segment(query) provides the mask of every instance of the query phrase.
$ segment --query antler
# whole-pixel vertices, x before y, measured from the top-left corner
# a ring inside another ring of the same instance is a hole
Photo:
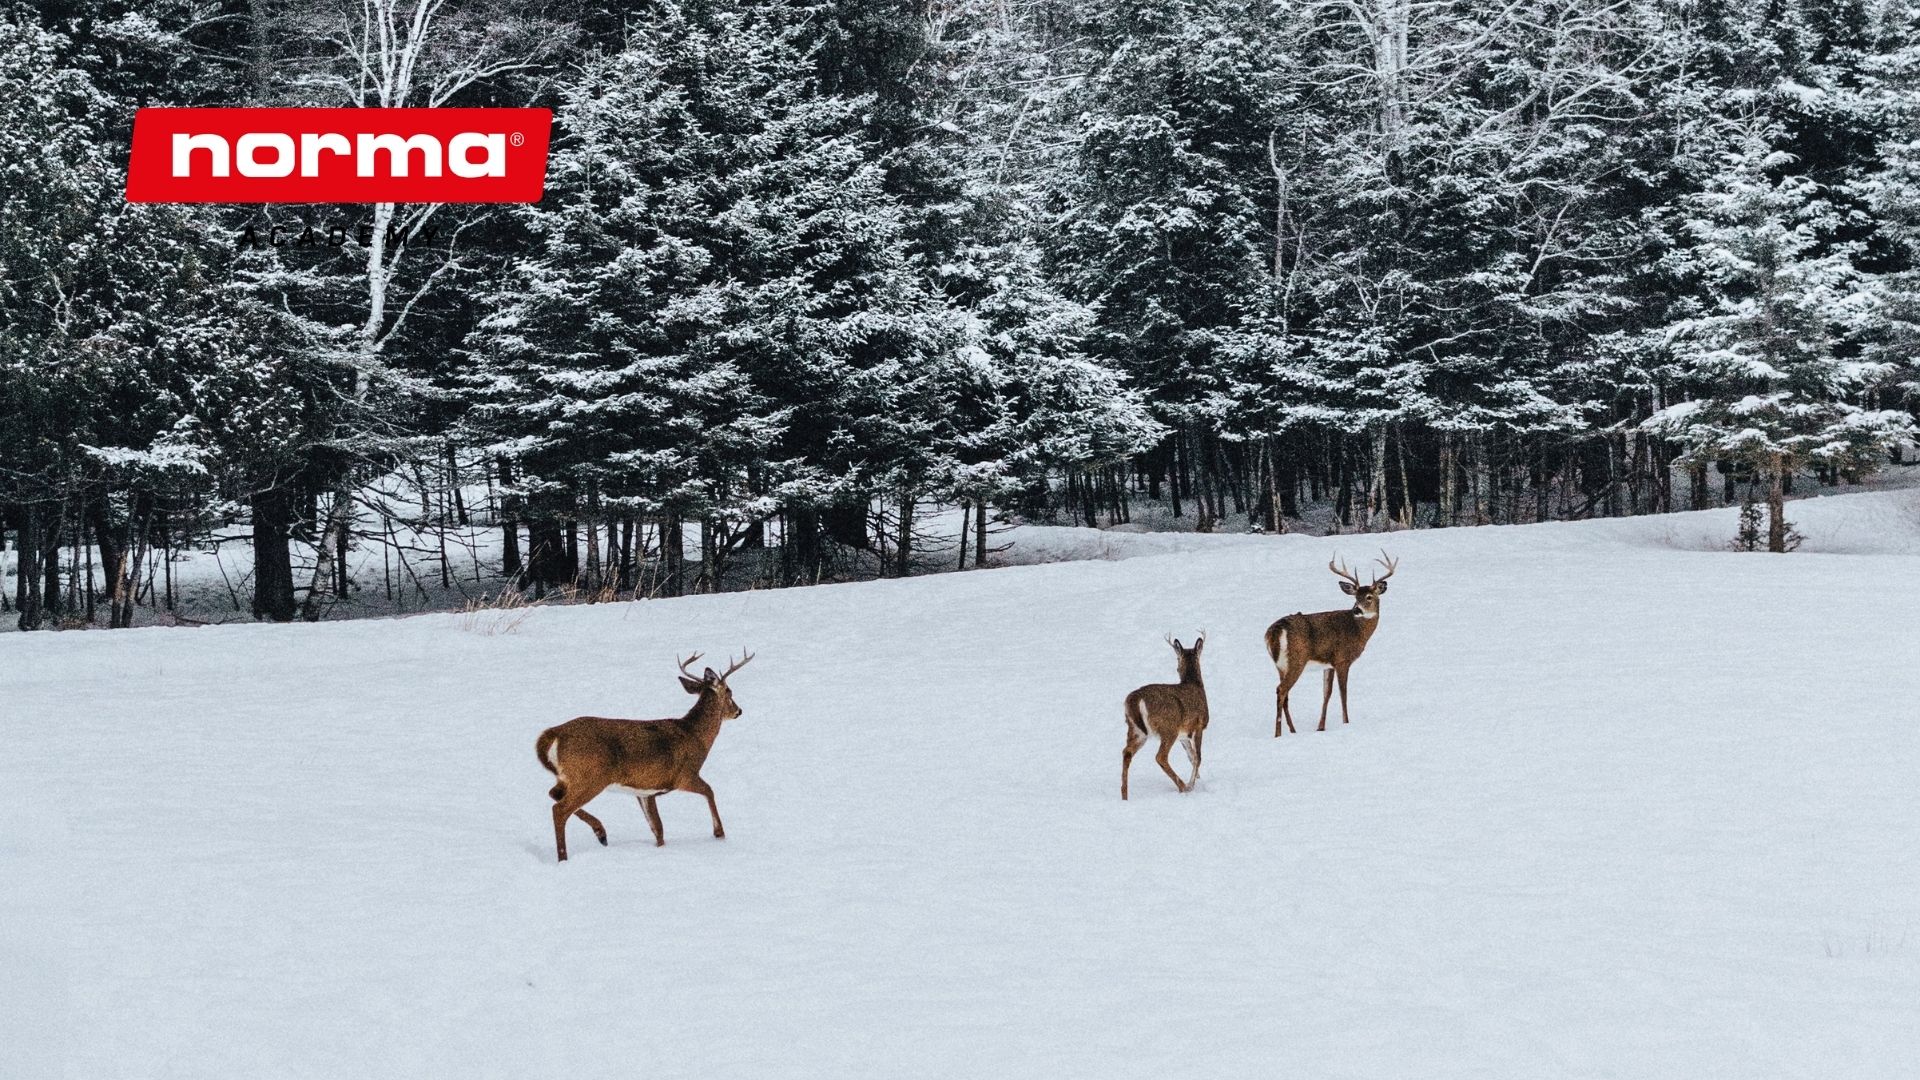
[[[729,656],[729,666],[719,677],[719,681],[723,682],[732,674],[744,666],[754,658],[754,654],[743,649],[743,658],[737,662],[733,662]]]
[[[1346,580],[1356,587],[1361,587],[1361,583],[1356,574],[1344,565],[1336,566],[1335,560],[1330,560],[1328,567],[1330,571]]]
[[[696,653],[684,660],[679,661],[679,667],[683,675],[689,678],[697,679],[692,672],[688,671],[688,667],[699,660],[703,654]]]
[[[1397,560],[1388,555],[1383,549],[1381,553],[1382,557],[1378,560],[1386,569],[1386,574],[1376,576],[1374,580],[1376,584],[1391,577],[1397,568]]]

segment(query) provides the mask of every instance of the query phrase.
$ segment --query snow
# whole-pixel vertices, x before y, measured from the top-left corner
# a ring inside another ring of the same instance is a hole
[[[1807,545],[1788,557],[1726,552],[1733,512],[1368,537],[1108,536],[1110,558],[900,580],[533,611],[510,633],[476,633],[457,617],[7,636],[7,755],[0,759],[0,1072],[23,1077],[1167,1077],[1899,1077],[1920,1059],[1920,726],[1915,725],[1920,490],[1803,500],[1789,507]],[[684,710],[673,655],[747,647],[759,657],[731,681],[745,716],[726,725],[707,767],[728,831],[714,841],[699,797],[662,797],[668,845],[656,850],[633,799],[601,797],[611,848],[574,823],[569,864],[555,865],[537,732],[576,713],[659,717]],[[1327,558],[1367,559],[1383,544],[1402,560],[1376,636],[1352,675],[1353,723],[1312,732],[1314,686],[1296,689],[1300,734],[1271,739],[1274,677],[1260,633],[1278,615],[1340,603]],[[1126,804],[1117,793],[1124,693],[1174,674],[1163,634],[1204,629],[1211,713],[1199,791],[1183,797],[1142,757]],[[1057,530],[1051,555],[1086,554],[1084,530]]]

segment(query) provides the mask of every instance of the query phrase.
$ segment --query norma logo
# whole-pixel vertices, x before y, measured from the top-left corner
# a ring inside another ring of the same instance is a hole
[[[536,203],[543,193],[552,113],[545,109],[142,108],[136,113],[127,185],[128,201],[188,203]]]

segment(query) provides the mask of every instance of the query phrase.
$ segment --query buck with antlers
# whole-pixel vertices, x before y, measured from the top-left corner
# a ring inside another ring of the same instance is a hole
[[[1360,656],[1378,626],[1381,598],[1398,563],[1383,551],[1380,561],[1386,572],[1364,586],[1352,571],[1331,561],[1327,568],[1342,579],[1340,589],[1354,598],[1353,606],[1345,610],[1292,614],[1273,623],[1265,633],[1266,646],[1278,673],[1275,737],[1294,730],[1288,698],[1292,687],[1311,666],[1324,668],[1322,713],[1318,730],[1324,731],[1334,682],[1338,681],[1342,703],[1342,723],[1348,723],[1347,706],[1348,671]]]
[[[570,815],[587,823],[603,847],[609,841],[602,823],[582,807],[609,787],[637,795],[659,847],[664,844],[664,830],[655,799],[668,791],[686,791],[704,796],[710,807],[715,838],[725,838],[713,790],[698,774],[724,722],[742,715],[726,680],[754,657],[747,653],[718,675],[709,667],[697,678],[688,670],[699,654],[680,662],[681,685],[698,699],[684,717],[643,721],[582,716],[542,732],[535,743],[539,761],[558,778],[550,793],[558,861],[567,861],[565,826]]]
[[[1205,639],[1204,631],[1190,649],[1169,635],[1168,643],[1177,654],[1178,683],[1144,685],[1126,696],[1124,708],[1127,724],[1127,739],[1124,750],[1121,792],[1123,800],[1128,799],[1128,774],[1132,758],[1152,734],[1161,740],[1155,759],[1183,794],[1194,786],[1200,765],[1202,736],[1208,722],[1208,706],[1199,663]],[[1188,779],[1182,782],[1169,763],[1168,754],[1175,740],[1182,743],[1193,768]]]

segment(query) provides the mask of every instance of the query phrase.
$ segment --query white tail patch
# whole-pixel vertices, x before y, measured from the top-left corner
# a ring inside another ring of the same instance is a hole
[[[560,740],[556,737],[549,744],[546,750],[546,757],[549,764],[553,767],[557,774],[559,768],[558,751],[558,745]]]
[[[1283,679],[1287,674],[1288,638],[1286,629],[1282,629],[1278,635],[1275,650],[1274,660],[1277,671]]]
[[[1141,699],[1137,699],[1129,705],[1130,719],[1134,728],[1143,736],[1150,733],[1146,702]]]

